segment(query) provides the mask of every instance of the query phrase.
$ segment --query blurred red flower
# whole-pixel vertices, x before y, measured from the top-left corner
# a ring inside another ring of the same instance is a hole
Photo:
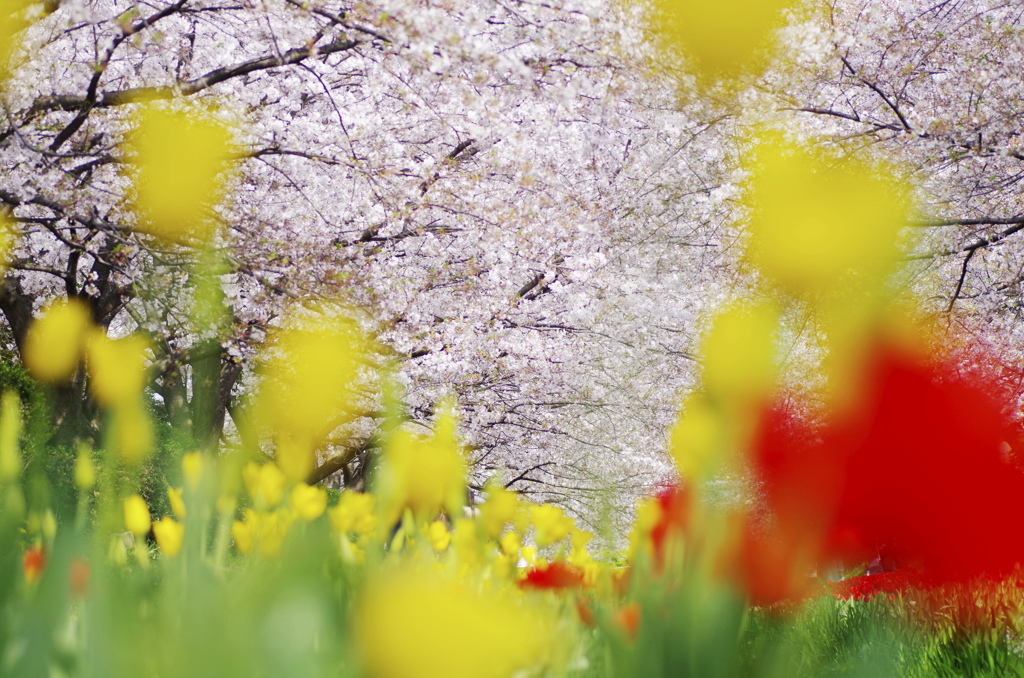
[[[1009,444],[1020,438],[1001,406],[1007,397],[994,378],[981,374],[962,374],[957,358],[924,357],[879,341],[867,358],[857,403],[815,426],[782,399],[766,408],[754,446],[753,458],[764,480],[767,498],[780,532],[787,542],[816,543],[823,560],[867,561],[882,553],[902,564],[917,566],[945,578],[968,578],[981,572],[1005,573],[1024,560],[1024,529],[1015,517],[1017,500],[1024,495],[1024,474],[1008,461]]]
[[[36,545],[27,549],[24,554],[22,564],[26,579],[30,582],[38,580],[45,568],[46,562],[46,555],[45,551],[41,545]]]
[[[572,566],[559,561],[555,561],[541,566],[530,568],[527,572],[525,577],[518,582],[521,589],[547,590],[559,590],[582,587],[584,580],[584,575],[582,571]]]

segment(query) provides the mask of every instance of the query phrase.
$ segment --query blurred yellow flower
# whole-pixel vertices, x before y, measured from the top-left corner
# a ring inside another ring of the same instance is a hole
[[[183,498],[183,488],[176,488],[168,485],[167,489],[167,493],[172,512],[180,519],[184,519],[186,516],[186,507]]]
[[[553,544],[567,537],[574,526],[573,521],[566,515],[560,507],[548,504],[532,506],[531,516],[535,531],[535,538],[538,546],[543,547]]]
[[[285,475],[276,464],[272,462],[260,465],[254,462],[248,462],[243,468],[242,473],[247,492],[258,508],[273,508],[280,502],[283,493],[286,480]]]
[[[268,340],[268,359],[260,370],[263,381],[258,395],[254,420],[277,441],[277,462],[291,481],[305,480],[314,465],[314,452],[333,430],[353,417],[353,395],[358,379],[360,366],[367,352],[367,339],[354,322],[345,319],[321,320],[273,332]]]
[[[144,460],[152,450],[155,444],[155,436],[151,420],[140,399],[117,406],[114,410],[114,415],[112,421],[116,448],[124,459],[129,463],[136,464]]]
[[[452,540],[452,536],[444,522],[440,520],[436,520],[428,527],[428,537],[432,547],[435,551],[440,552],[445,551],[449,546]]]
[[[127,530],[139,538],[146,534],[149,530],[151,526],[151,519],[149,510],[143,498],[137,494],[133,494],[124,500],[123,508],[124,510],[124,523]]]
[[[22,427],[22,420],[19,396],[13,391],[7,390],[0,399],[0,482],[10,482],[16,479],[21,473],[23,462],[20,446],[20,438]]]
[[[294,513],[282,508],[262,516],[259,522],[259,529],[257,541],[260,549],[260,554],[267,558],[274,558],[278,556],[281,550],[284,540],[295,517]]]
[[[200,482],[203,474],[205,463],[202,454],[198,452],[191,452],[183,455],[181,463],[182,469],[186,484],[193,490],[198,488]]]
[[[41,518],[40,530],[44,538],[47,542],[51,542],[55,537],[58,528],[56,518],[52,510],[48,508],[43,514]]]
[[[595,534],[579,529],[574,525],[570,531],[570,541],[574,551],[585,551],[586,546],[593,540]]]
[[[454,402],[448,401],[440,405],[432,437],[422,438],[403,429],[396,432],[386,446],[377,488],[384,508],[384,520],[390,524],[395,522],[407,506],[412,509],[418,521],[432,520],[443,509],[450,517],[460,515],[467,499],[465,464],[456,437]]]
[[[342,535],[339,542],[340,546],[340,551],[343,562],[350,564],[360,565],[365,562],[365,550],[356,543]]]
[[[182,546],[184,533],[184,525],[175,521],[171,518],[166,516],[160,520],[154,523],[152,527],[156,540],[162,552],[169,557],[175,557],[180,551]]]
[[[512,575],[516,572],[517,557],[499,553],[492,559],[492,572],[495,578],[499,580],[506,580],[511,579]]]
[[[509,531],[500,537],[500,545],[502,553],[508,556],[517,556],[522,545],[521,538],[519,534],[513,531]]]
[[[138,155],[134,174],[139,222],[136,229],[176,244],[205,244],[215,233],[215,222],[210,212],[221,196],[230,148],[230,135],[226,126],[204,111],[196,108],[186,111],[170,111],[160,105],[149,105],[142,108],[137,116],[135,128],[129,136],[127,146]]]
[[[86,351],[91,392],[102,405],[109,407],[129,404],[138,400],[146,384],[145,353],[149,347],[147,341],[141,335],[134,335],[121,339],[115,340],[108,338],[103,329],[97,328],[90,332],[86,345]]]
[[[342,535],[351,532],[360,535],[366,535],[373,531],[376,525],[376,517],[373,511],[375,500],[373,495],[350,490],[343,491],[338,504],[328,511],[329,516],[334,530]]]
[[[465,576],[469,573],[480,569],[484,563],[482,545],[478,538],[476,522],[470,518],[460,518],[454,523],[453,547],[459,566],[460,576]]]
[[[758,144],[747,189],[747,200],[751,209],[748,258],[767,278],[787,290],[798,294],[843,291],[850,285],[882,285],[898,260],[898,234],[908,217],[911,205],[907,188],[899,183],[891,169],[865,160],[861,154],[835,158],[769,136]]]
[[[310,486],[300,482],[293,487],[290,497],[290,503],[297,517],[301,520],[309,522],[314,520],[324,513],[327,506],[327,493],[324,488],[317,486]]]
[[[20,41],[17,37],[18,33],[28,25],[24,17],[25,10],[30,4],[29,0],[4,0],[4,4],[0,8],[0,85],[7,76],[10,62],[16,48]]]
[[[721,0],[717,2],[707,2],[696,0],[656,0],[654,16],[655,28],[663,37],[669,49],[679,49],[687,60],[690,70],[714,77],[731,77],[740,73],[760,70],[763,65],[759,60],[771,43],[774,31],[783,25],[783,10],[793,4],[793,0]]]
[[[507,598],[477,593],[428,576],[406,571],[380,573],[369,581],[355,612],[356,647],[371,678],[507,678],[519,671],[540,671],[552,651],[556,637],[553,620],[545,613]]]
[[[86,445],[79,445],[78,455],[76,459],[74,474],[76,486],[82,491],[89,491],[94,487],[96,480],[96,469],[91,449]]]
[[[250,509],[246,509],[243,513],[243,521],[236,520],[232,522],[231,533],[237,550],[243,554],[248,554],[251,552],[255,542],[258,526],[258,518],[256,513]]]
[[[31,325],[27,335],[23,354],[26,368],[36,380],[52,383],[65,382],[72,377],[78,368],[91,322],[90,312],[86,305],[77,299],[53,301]]]
[[[662,518],[662,510],[660,504],[655,499],[645,499],[638,504],[636,517],[629,536],[629,545],[628,552],[630,559],[634,561],[642,555],[650,558],[653,554],[653,545],[650,538],[653,530]]]
[[[700,344],[704,387],[723,401],[757,399],[772,391],[777,373],[777,346],[775,338],[778,321],[778,314],[773,304],[739,302],[728,306],[718,312]]]
[[[517,494],[506,489],[497,483],[491,483],[486,487],[487,496],[486,500],[480,507],[480,519],[484,532],[489,538],[496,539],[501,535],[506,526],[514,520],[519,509],[519,498]]]

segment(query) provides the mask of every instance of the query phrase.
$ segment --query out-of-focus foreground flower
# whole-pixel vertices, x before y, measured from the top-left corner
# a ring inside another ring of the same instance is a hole
[[[499,594],[477,592],[469,586],[446,581],[424,572],[401,571],[379,573],[369,583],[358,606],[355,618],[357,644],[363,662],[372,678],[407,678],[411,676],[446,678],[504,678],[519,671],[542,667],[553,653],[556,641],[554,621],[546,612],[521,599]]]
[[[882,552],[900,561],[949,577],[971,576],[982,572],[1005,573],[1024,560],[1024,531],[1016,517],[1016,503],[1024,493],[1024,474],[1007,460],[1007,453],[1021,438],[1002,410],[1001,391],[991,379],[961,375],[956,356],[934,357],[882,340],[869,351],[859,398],[816,425],[787,410],[780,400],[767,407],[755,447],[756,463],[766,481],[767,495],[780,529],[787,534],[821,539],[822,558],[869,561]]]

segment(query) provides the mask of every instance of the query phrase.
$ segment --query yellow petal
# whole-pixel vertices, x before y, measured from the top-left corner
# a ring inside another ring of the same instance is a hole
[[[327,493],[325,489],[317,486],[311,486],[300,483],[293,487],[290,499],[291,505],[299,519],[308,522],[314,520],[324,513],[327,505]]]
[[[907,189],[895,180],[894,173],[888,168],[865,161],[861,156],[834,158],[770,137],[757,145],[747,197],[752,212],[748,258],[765,276],[785,289],[799,294],[841,291],[848,285],[881,285],[898,261],[898,235],[908,216],[910,203]]]
[[[428,536],[432,546],[435,551],[440,552],[445,551],[449,546],[451,542],[451,534],[445,524],[440,520],[436,520],[430,526],[428,532]]]
[[[82,302],[73,299],[53,302],[31,326],[27,335],[23,354],[26,368],[35,379],[52,383],[64,382],[71,378],[78,368],[91,320],[89,310]]]
[[[654,17],[656,26],[670,49],[677,49],[683,53],[691,70],[715,77],[729,77],[740,73],[760,70],[759,58],[771,42],[774,31],[784,24],[782,10],[794,3],[787,0],[720,0],[714,3],[698,0],[656,0]]]
[[[180,519],[184,519],[186,516],[186,507],[182,496],[183,492],[183,488],[176,488],[168,486],[167,491],[168,497],[173,513]]]
[[[153,531],[157,542],[162,552],[169,557],[175,557],[180,551],[182,546],[184,533],[184,525],[179,523],[169,517],[165,517],[153,524]]]
[[[133,494],[124,500],[124,521],[126,529],[134,534],[136,538],[140,538],[148,532],[151,526],[151,519],[148,507],[142,497],[137,494]]]
[[[96,469],[92,453],[88,446],[83,444],[79,448],[78,454],[75,465],[75,481],[78,488],[82,491],[87,491],[92,489],[95,484],[96,478]]]
[[[135,181],[139,219],[137,230],[157,236],[172,243],[187,244],[205,243],[213,236],[216,225],[209,211],[221,196],[229,151],[230,136],[226,127],[211,116],[196,108],[188,111],[172,111],[153,105],[141,108],[135,128],[129,137],[127,146],[138,154]]]
[[[127,404],[138,399],[146,385],[145,356],[148,344],[144,338],[138,335],[133,335],[122,339],[112,340],[101,329],[97,329],[90,334],[86,348],[91,391],[100,403],[108,407]]]
[[[476,593],[468,589],[409,572],[379,574],[370,581],[357,608],[355,617],[356,645],[371,676],[375,678],[503,678],[541,666],[549,654],[555,637],[553,623],[546,614],[510,599]]]

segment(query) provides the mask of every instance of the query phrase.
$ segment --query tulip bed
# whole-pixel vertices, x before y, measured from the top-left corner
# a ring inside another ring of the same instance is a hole
[[[388,427],[369,491],[331,491],[304,483],[313,447],[280,448],[273,458],[246,448],[176,454],[154,492],[146,455],[135,452],[131,418],[110,417],[107,447],[96,451],[83,444],[67,463],[73,476],[74,510],[55,511],[48,502],[46,451],[22,427],[23,409],[12,391],[3,398],[0,431],[0,674],[16,676],[411,676],[623,676],[1016,675],[1023,672],[1021,542],[1013,536],[1012,492],[1022,476],[1007,448],[1013,426],[1000,415],[999,391],[989,379],[955,371],[953,359],[899,345],[875,327],[877,348],[865,350],[855,402],[814,419],[779,390],[751,391],[706,349],[705,386],[671,435],[681,475],[641,504],[624,554],[596,556],[587,549],[594,539],[557,505],[536,504],[494,482],[486,487],[481,505],[465,507],[467,474],[452,403],[439,406],[431,434],[415,434],[398,422]],[[305,359],[324,370],[323,346],[363,346],[348,324],[334,329],[322,324],[290,327],[274,338],[294,369],[267,373],[266,408],[316,390],[321,376]],[[716,437],[745,431],[743,463],[760,477],[760,499],[741,507],[708,500],[705,483],[738,461]],[[83,322],[79,350],[92,371],[105,364],[131,368],[134,343],[93,337]],[[718,316],[706,340],[734,343],[756,337],[757,309],[739,305]],[[893,469],[916,467],[938,498],[910,488],[894,494],[888,476],[858,470],[883,460]],[[45,343],[54,326],[67,307],[54,307],[36,324],[32,341]],[[871,575],[856,570],[873,556],[903,566]],[[109,363],[89,358],[98,341],[104,351],[127,353]],[[824,576],[829,563],[846,565],[846,579]],[[728,408],[715,401],[716,390],[732,389]],[[115,413],[138,393],[109,401]],[[989,523],[967,531],[965,520]]]

